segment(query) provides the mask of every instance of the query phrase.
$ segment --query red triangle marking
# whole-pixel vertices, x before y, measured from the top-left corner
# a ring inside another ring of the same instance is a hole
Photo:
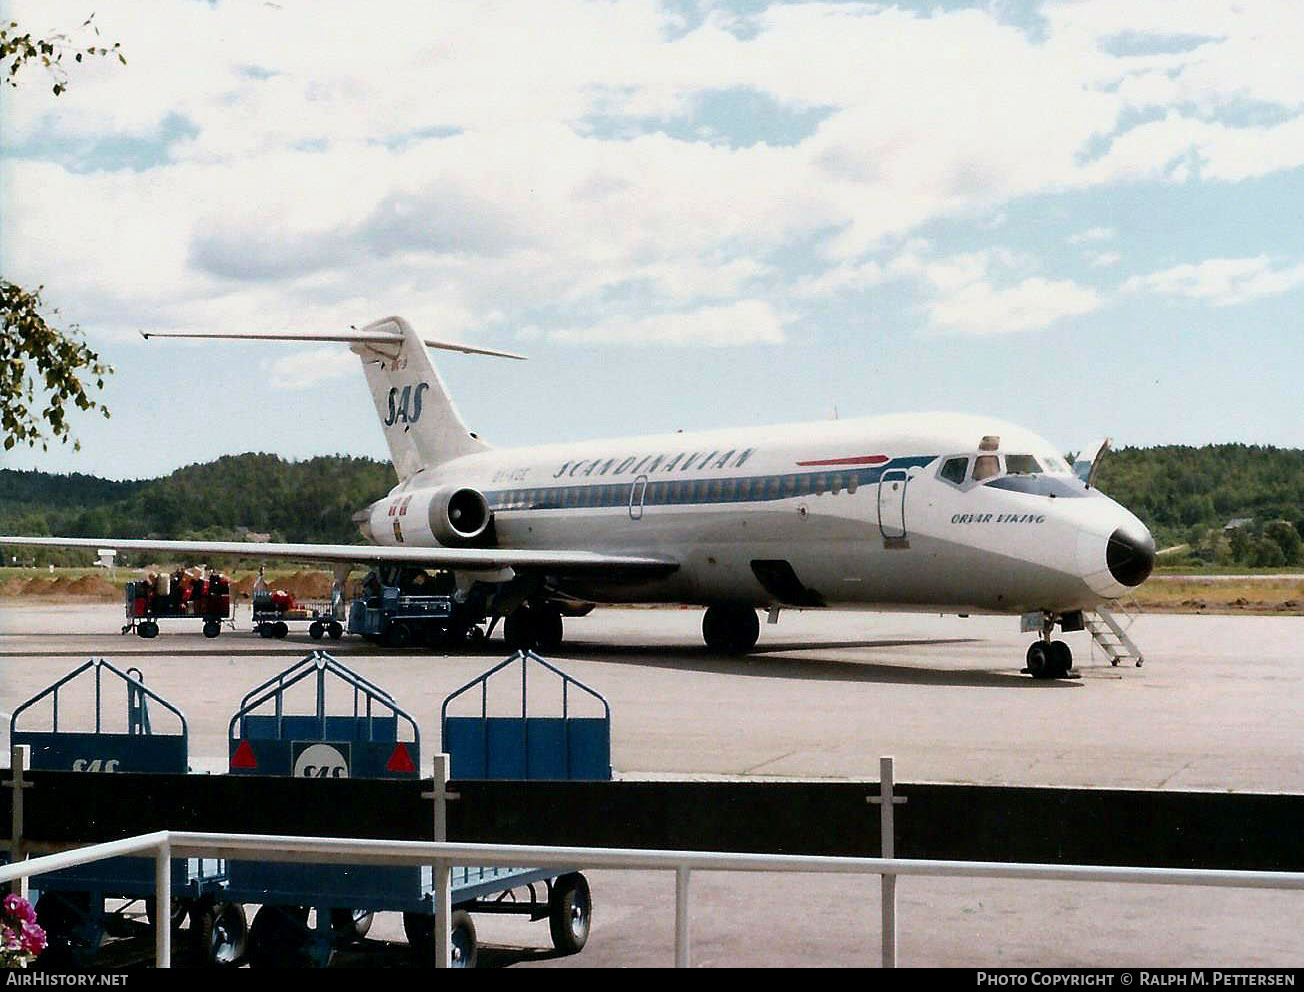
[[[410,773],[416,770],[407,751],[405,744],[400,742],[393,751],[386,765],[386,771],[393,772]]]
[[[230,768],[257,769],[257,762],[253,750],[247,740],[242,740],[231,760]]]

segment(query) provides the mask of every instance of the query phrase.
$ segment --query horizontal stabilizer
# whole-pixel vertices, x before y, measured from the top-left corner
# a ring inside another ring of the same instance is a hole
[[[402,334],[383,331],[360,330],[351,330],[343,332],[189,332],[140,331],[145,340],[156,337],[222,340],[248,340],[321,342],[401,344],[403,339]],[[428,347],[467,354],[478,354],[526,361],[526,356],[510,352],[430,339],[422,338],[423,343]]]

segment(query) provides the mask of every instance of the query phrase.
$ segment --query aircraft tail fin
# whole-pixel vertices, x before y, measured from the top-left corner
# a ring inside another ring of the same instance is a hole
[[[430,358],[425,343],[402,317],[389,317],[368,325],[362,332],[380,332],[388,337],[354,341],[350,348],[360,357],[397,474],[401,480],[424,468],[429,468],[458,457],[488,450],[490,446],[469,430],[459,414]]]
[[[344,332],[288,332],[266,333],[194,332],[142,332],[143,337],[174,337],[261,340],[325,341],[347,342],[360,358],[400,482],[424,468],[430,468],[463,455],[489,450],[489,446],[465,426],[430,358],[427,347],[523,360],[524,355],[423,338],[401,317],[392,316],[374,322],[361,329]]]

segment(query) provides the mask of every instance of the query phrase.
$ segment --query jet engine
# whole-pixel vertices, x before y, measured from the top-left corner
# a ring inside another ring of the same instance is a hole
[[[483,494],[473,488],[461,486],[445,486],[437,488],[393,495],[377,502],[371,507],[368,536],[377,544],[388,546],[402,545],[459,547],[474,544],[485,535],[492,521],[492,513]]]

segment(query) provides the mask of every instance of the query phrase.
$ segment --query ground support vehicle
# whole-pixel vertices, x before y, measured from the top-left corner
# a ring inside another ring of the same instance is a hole
[[[125,623],[121,629],[122,635],[133,632],[144,638],[154,638],[159,632],[158,619],[179,619],[202,620],[204,637],[213,638],[220,635],[223,623],[234,631],[234,612],[230,593],[205,596],[183,603],[166,596],[153,593],[147,581],[129,581],[126,585]]]
[[[319,650],[247,693],[228,727],[231,775],[275,775],[314,778],[417,778],[420,761],[419,731],[414,720],[385,691]],[[405,932],[420,961],[434,959],[436,919],[432,868],[365,865],[312,865],[234,861],[230,863],[230,899],[261,905],[250,928],[248,960],[253,967],[325,967],[339,945],[365,937],[375,911],[402,911]],[[590,903],[587,883],[579,873],[537,869],[511,869],[473,866],[453,868],[451,926],[455,965],[472,966],[477,956],[472,912],[520,913],[553,921],[554,942],[564,951],[577,951],[587,939]],[[447,718],[459,750],[475,749],[495,769],[536,767],[554,769],[568,764],[566,755],[544,756],[537,745],[522,753],[516,738],[526,730],[523,717],[514,719],[515,731],[503,738],[500,727],[484,714],[475,718]],[[313,704],[304,711],[290,707],[287,696],[312,688]],[[473,757],[452,760],[455,767],[472,767]],[[609,755],[609,719],[605,720],[604,753]],[[517,753],[515,758],[497,757],[504,748]]]
[[[289,624],[293,622],[307,622],[309,635],[316,641],[328,636],[333,640],[339,640],[344,632],[344,627],[337,616],[334,604],[329,601],[296,602],[291,608],[284,608],[275,601],[269,592],[255,590],[252,599],[252,620],[255,631],[261,636],[271,638],[285,638],[289,632]]]
[[[122,671],[103,659],[91,659],[15,709],[10,721],[11,743],[31,747],[31,769],[93,773],[133,772],[184,773],[188,771],[187,721],[180,711],[147,688],[138,669]],[[153,904],[156,883],[153,859],[121,857],[37,876],[32,879],[39,924],[46,930],[49,944],[40,961],[45,967],[88,967],[106,936],[130,936],[141,927],[138,910],[143,902],[150,923],[157,926],[160,916]],[[243,908],[225,900],[226,864],[218,859],[174,859],[171,882],[174,902],[166,915],[175,928],[189,916],[191,944],[197,960],[210,965],[233,965],[243,953],[246,929]],[[94,682],[93,729],[73,731],[60,724],[61,694],[79,680]],[[104,700],[120,688],[125,692],[125,721],[111,720],[105,715]],[[177,732],[155,733],[150,722],[150,702],[166,711]],[[32,730],[25,727],[49,711],[48,729]]]

